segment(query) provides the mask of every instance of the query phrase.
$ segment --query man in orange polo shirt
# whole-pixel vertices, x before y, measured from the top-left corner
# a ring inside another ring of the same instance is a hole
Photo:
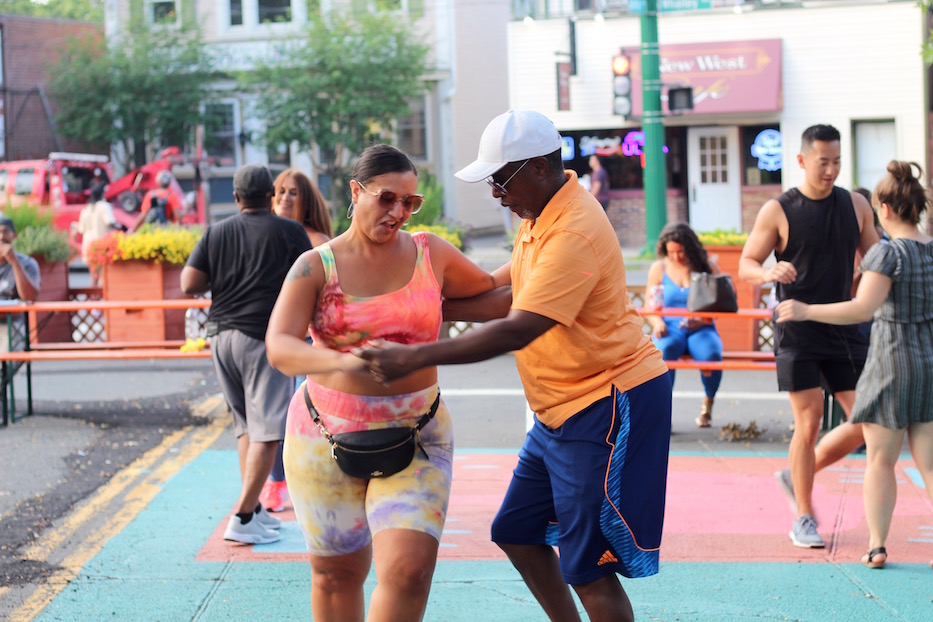
[[[486,181],[501,204],[522,218],[510,263],[496,270],[497,281],[512,284],[469,300],[444,300],[445,319],[481,321],[485,324],[454,339],[409,347],[382,342],[359,352],[383,383],[425,366],[475,362],[513,351],[529,405],[535,412],[535,423],[527,435],[508,491],[492,527],[492,539],[505,551],[550,619],[579,619],[568,585],[574,588],[591,620],[633,620],[633,608],[615,573],[634,578],[656,574],[663,519],[671,421],[671,385],[662,356],[642,329],[643,322],[632,305],[625,286],[625,270],[617,237],[600,203],[578,183],[575,172],[563,170],[560,135],[551,121],[535,111],[509,111],[490,122],[480,141],[478,159],[455,175],[466,182]]]

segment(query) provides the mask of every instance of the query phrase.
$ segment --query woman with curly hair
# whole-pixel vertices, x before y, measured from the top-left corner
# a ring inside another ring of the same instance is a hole
[[[674,307],[687,308],[691,272],[721,273],[718,266],[710,259],[695,233],[686,223],[670,223],[661,231],[655,253],[660,259],[650,266],[645,290],[650,293],[659,287],[663,295],[663,307]],[[722,361],[723,344],[712,320],[700,318],[666,317],[647,316],[655,344],[662,353],[664,360],[676,360],[687,353],[696,361]],[[722,379],[722,371],[702,371],[701,379],[706,395],[695,423],[700,428],[711,427],[713,401]],[[648,304],[653,307],[662,306],[652,301],[650,294]],[[673,385],[675,373],[672,369],[669,374]]]

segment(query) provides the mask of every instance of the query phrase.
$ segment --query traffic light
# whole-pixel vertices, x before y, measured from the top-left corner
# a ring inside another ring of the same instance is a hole
[[[613,79],[613,114],[625,117],[632,113],[632,101],[631,58],[623,52],[613,57],[612,61]]]

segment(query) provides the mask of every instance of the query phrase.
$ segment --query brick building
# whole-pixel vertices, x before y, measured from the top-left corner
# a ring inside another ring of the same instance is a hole
[[[53,119],[55,104],[47,93],[48,67],[57,63],[68,39],[72,37],[103,37],[103,25],[60,19],[45,19],[22,16],[0,14],[0,160],[18,160],[44,158],[52,151],[66,151],[106,153],[106,148],[102,149],[77,141],[70,141],[56,135]]]

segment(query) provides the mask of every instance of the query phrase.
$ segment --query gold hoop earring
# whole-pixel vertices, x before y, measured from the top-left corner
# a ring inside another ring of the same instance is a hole
[[[352,219],[355,205],[351,202],[348,207],[347,212],[347,217],[348,219]]]

